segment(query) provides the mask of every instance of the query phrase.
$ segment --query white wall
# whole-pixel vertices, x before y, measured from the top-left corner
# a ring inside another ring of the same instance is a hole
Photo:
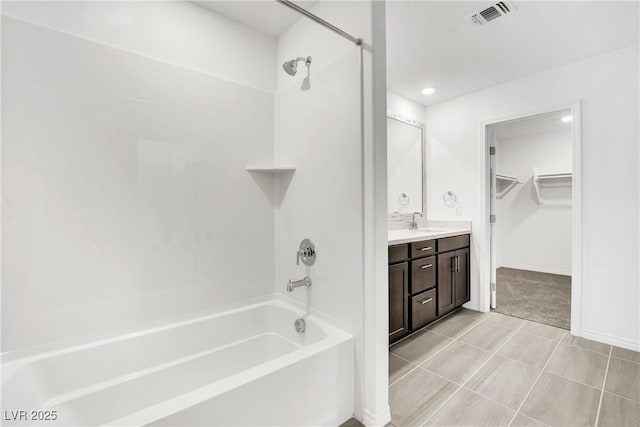
[[[302,90],[301,85],[306,75],[306,67],[299,67],[298,75],[294,77],[279,72],[277,157],[280,163],[295,165],[297,169],[289,184],[281,181],[282,203],[278,211],[278,236],[279,256],[276,291],[305,304],[312,310],[337,319],[356,335],[356,364],[361,365],[363,291],[362,252],[362,201],[361,115],[360,94],[360,48],[308,19],[301,19],[278,39],[278,63],[301,56],[312,56],[313,60],[310,71],[310,90]],[[349,32],[365,37],[367,28],[356,20],[359,14],[366,13],[370,3],[353,4],[339,3],[318,4],[312,12]],[[313,267],[296,266],[295,257],[300,241],[308,237],[315,243],[318,254],[316,263]],[[313,280],[313,287],[289,293],[285,290],[287,281],[301,279],[307,273]],[[354,404],[362,412],[361,378],[356,378],[355,388],[357,394]]]
[[[273,292],[274,264],[271,255],[274,245],[272,193],[264,192],[265,183],[246,172],[245,165],[272,162],[276,42],[190,3],[173,2],[99,3],[93,2],[3,3],[2,209],[2,351],[8,351],[75,337],[103,335],[138,328],[151,322],[220,307]]]
[[[425,112],[425,106],[417,103],[388,90],[387,95],[387,112],[399,115],[407,119],[422,123],[424,122]]]
[[[363,192],[373,190],[364,187],[363,177],[367,152],[373,145],[371,112],[372,98],[371,82],[372,2],[320,2],[311,11],[353,35],[364,39],[365,45],[362,65],[359,47],[308,19],[298,20],[278,41],[278,63],[301,56],[312,56],[310,91],[301,89],[307,68],[300,65],[295,78],[279,71],[277,158],[280,164],[296,166],[297,170],[289,180],[283,177],[277,181],[282,201],[277,213],[279,258],[276,290],[302,303],[309,302],[311,309],[331,317],[346,325],[355,335],[355,384],[354,409],[356,416],[368,423],[385,423],[390,419],[387,398],[386,305],[382,314],[375,312],[382,325],[370,321],[371,347],[382,344],[375,354],[364,354],[364,319],[365,293],[375,293],[379,289],[364,281],[365,238],[364,233]],[[316,244],[318,254],[316,264],[309,268],[295,265],[295,255],[302,238],[309,238]],[[314,282],[310,288],[287,293],[285,289],[288,280],[301,278],[308,273]],[[361,100],[361,66],[364,73],[364,105]],[[373,366],[369,375],[364,374],[369,366]]]
[[[537,133],[530,133],[507,138],[499,138],[496,142],[496,169],[498,173],[516,177],[521,180],[523,184],[517,185],[502,198],[496,200],[497,228],[497,247],[496,254],[498,267],[505,267],[556,274],[571,275],[572,228],[571,207],[571,181],[565,181],[553,188],[545,187],[540,190],[545,199],[553,199],[554,204],[539,205],[534,194],[533,181],[533,168],[538,167],[542,171],[548,173],[572,173],[572,143],[571,128],[568,123],[566,130],[548,132],[542,129]]]
[[[472,308],[480,308],[480,269],[489,263],[485,244],[487,233],[484,217],[482,186],[484,178],[481,167],[484,158],[481,122],[563,108],[582,100],[583,237],[582,304],[581,335],[640,350],[640,328],[638,316],[640,305],[638,260],[639,256],[639,194],[638,155],[639,125],[638,46],[635,45],[466,95],[428,107],[426,114],[428,146],[428,216],[435,218],[452,218],[452,213],[442,205],[441,194],[450,187],[458,193],[463,205],[462,216],[473,220],[472,265]]]
[[[277,71],[275,66],[276,42],[271,38],[222,16],[189,2],[141,1],[122,2],[100,1],[53,2],[49,1],[2,1],[2,14],[98,43],[107,45],[184,68],[208,74],[247,86],[273,92],[277,84]]]

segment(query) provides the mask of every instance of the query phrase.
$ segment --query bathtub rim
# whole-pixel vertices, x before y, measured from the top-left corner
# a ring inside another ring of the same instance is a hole
[[[292,312],[321,328],[328,335],[323,340],[334,334],[348,338],[354,334],[337,325],[335,319],[329,318],[314,310],[309,315],[298,305],[278,294],[267,296],[228,306],[221,310],[201,312],[186,316],[155,322],[151,325],[132,331],[120,333],[112,333],[107,336],[86,338],[87,337],[68,340],[0,353],[0,371],[18,369],[31,363],[57,356],[131,339],[150,334],[159,333],[163,331],[186,326],[265,306],[275,306]]]

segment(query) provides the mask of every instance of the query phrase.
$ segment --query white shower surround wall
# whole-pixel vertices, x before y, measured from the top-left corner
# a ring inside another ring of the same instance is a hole
[[[56,411],[57,419],[43,425],[142,425],[193,426],[206,424],[214,426],[271,425],[291,426],[310,425],[337,425],[351,416],[353,404],[353,337],[316,316],[306,317],[307,329],[303,335],[294,331],[293,323],[304,311],[274,299],[259,303],[109,339],[12,359],[3,363],[3,410],[32,409]],[[6,422],[2,425],[31,425],[28,421]]]
[[[2,217],[2,351],[8,351],[79,337],[102,337],[143,328],[161,319],[171,319],[273,293],[274,210],[269,196],[246,170],[246,165],[269,163],[273,155],[275,68],[276,41],[188,2],[8,2],[3,4]],[[261,256],[252,258],[250,270],[241,250],[249,247]],[[231,75],[226,63],[242,71]]]
[[[116,372],[94,368],[89,349],[58,349],[66,355],[63,365],[54,365],[52,354],[42,348],[33,350],[48,367],[41,371],[44,376],[56,373],[64,377],[80,366],[86,374],[81,379],[92,380],[79,387],[64,388],[67,379],[52,380],[59,393],[40,403],[62,404],[61,398],[71,398],[87,391],[77,413],[91,413],[100,418],[96,424],[110,421],[124,424],[208,424],[213,411],[220,416],[220,424],[323,425],[339,424],[353,415],[354,398],[358,400],[356,412],[362,413],[361,377],[354,381],[354,365],[363,372],[362,184],[359,180],[362,168],[359,97],[346,103],[358,111],[350,111],[347,119],[354,121],[346,140],[349,144],[347,157],[341,144],[316,146],[329,157],[343,156],[341,164],[334,163],[329,182],[339,189],[346,215],[332,217],[319,211],[288,211],[286,215],[302,215],[315,226],[311,230],[300,221],[290,228],[273,230],[277,199],[286,188],[276,187],[274,192],[272,177],[246,173],[247,164],[269,164],[275,155],[286,160],[288,143],[278,146],[274,139],[273,109],[263,108],[268,102],[272,107],[277,78],[282,78],[280,66],[275,63],[276,42],[231,21],[203,10],[191,3],[73,3],[73,7],[61,3],[13,3],[4,9],[7,19],[36,49],[42,42],[48,46],[38,55],[50,59],[57,53],[56,42],[68,50],[66,56],[80,62],[85,56],[77,54],[78,45],[92,52],[87,56],[99,58],[108,51],[109,59],[103,62],[117,64],[126,61],[126,72],[137,72],[143,62],[147,72],[178,76],[180,85],[166,78],[145,79],[144,74],[134,79],[123,79],[123,71],[100,67],[91,60],[65,74],[64,62],[58,61],[54,70],[66,83],[75,84],[72,78],[84,65],[93,68],[79,81],[89,87],[92,73],[97,72],[103,81],[125,82],[125,90],[139,83],[152,95],[156,93],[145,86],[162,88],[160,99],[149,104],[166,109],[164,119],[183,115],[186,121],[194,111],[204,111],[216,118],[223,116],[224,131],[214,132],[216,139],[200,141],[199,151],[182,150],[179,143],[191,143],[179,130],[189,129],[189,138],[208,128],[192,130],[182,121],[167,136],[153,126],[159,125],[163,130],[173,122],[156,117],[148,123],[153,137],[135,135],[143,158],[149,162],[142,164],[151,175],[139,183],[155,198],[149,207],[162,216],[158,222],[161,225],[171,221],[171,215],[190,207],[189,200],[162,199],[167,184],[175,182],[172,175],[162,176],[164,169],[178,174],[180,185],[167,187],[174,196],[187,194],[180,187],[202,177],[190,171],[190,162],[204,162],[200,171],[206,173],[198,201],[204,201],[206,209],[197,211],[204,216],[178,225],[205,227],[196,231],[203,233],[205,247],[216,236],[217,252],[203,254],[203,260],[215,260],[215,266],[204,261],[198,274],[200,288],[190,288],[186,280],[172,280],[180,277],[192,277],[194,272],[188,269],[176,277],[159,274],[159,270],[172,266],[164,262],[153,262],[158,281],[117,280],[111,274],[121,274],[120,265],[113,262],[98,281],[92,276],[66,281],[64,287],[50,286],[45,289],[40,282],[20,288],[20,280],[2,281],[19,302],[2,324],[17,328],[23,318],[40,319],[22,301],[28,300],[26,293],[43,287],[44,293],[56,291],[50,309],[42,311],[49,318],[27,332],[34,332],[26,337],[17,330],[6,336],[13,338],[5,351],[46,344],[48,350],[57,340],[109,337],[96,358],[117,357],[120,353],[112,346],[134,337],[148,340],[148,333],[131,332],[157,324],[163,319],[188,318],[203,310],[218,308],[283,290],[283,283],[305,270],[292,268],[296,245],[303,236],[321,243],[318,266],[313,271],[315,293],[311,292],[311,307],[316,314],[324,312],[357,335],[354,355],[354,337],[312,318],[309,335],[313,336],[314,325],[323,325],[327,337],[297,350],[279,337],[292,333],[294,317],[286,316],[286,330],[243,334],[243,321],[231,321],[237,314],[250,315],[255,307],[245,308],[216,317],[221,322],[214,324],[209,317],[186,322],[193,326],[202,321],[214,330],[226,323],[231,333],[239,333],[245,341],[196,357],[188,345],[182,357],[194,357],[185,364],[165,360],[162,369],[150,373],[158,365],[140,361],[135,383],[150,395],[105,408],[102,400],[91,401],[91,393],[112,393],[118,387],[117,395],[131,384],[117,385],[128,362],[136,362],[135,351],[113,366]],[[346,85],[353,97],[359,95],[358,55],[354,55],[354,47],[337,36],[328,44],[327,30],[307,21],[296,28],[315,32],[311,43],[303,37],[284,50],[285,43],[278,46],[278,56],[301,51],[313,53],[317,71],[322,63],[339,85]],[[371,22],[363,17],[372,13],[370,2],[317,5],[324,17],[366,38]],[[156,381],[178,380],[181,376],[194,374],[190,366],[218,356],[224,369],[204,385],[197,378],[189,385],[199,389],[181,393],[180,396],[159,396],[172,388],[156,386]],[[187,91],[183,97],[178,89],[191,83],[220,86],[251,120],[245,120],[218,100],[218,104],[207,104],[212,96],[187,97],[197,92]],[[311,181],[321,190],[329,187],[309,173],[316,167],[325,168],[314,155],[296,163],[301,193],[286,193],[291,207],[299,207],[305,199],[295,200],[309,193],[302,187]],[[127,157],[128,151],[117,151],[95,157],[102,161],[114,161],[108,172],[119,176],[117,161]],[[29,391],[43,376],[29,377],[34,365],[28,364],[17,388]],[[106,91],[92,96],[92,92],[77,90],[76,97],[84,96],[99,105],[102,98],[118,91]],[[102,245],[103,256],[127,259],[115,245]],[[239,251],[248,247],[268,256],[252,258],[252,269]],[[135,123],[137,117],[121,109],[98,114],[101,118],[121,114]],[[85,137],[80,139],[102,149],[120,148],[118,145],[98,144],[102,138]],[[291,250],[277,252],[275,273],[270,248],[291,245]],[[118,238],[104,226],[93,233],[104,239]],[[45,251],[57,248],[56,256],[65,256],[69,251],[56,245],[52,238]],[[232,191],[218,193],[220,179],[233,182]],[[321,97],[321,74],[312,74],[312,83]],[[377,367],[386,391],[386,359]],[[160,328],[163,334],[182,328],[184,323],[167,325]],[[168,43],[155,37],[162,34],[182,34]],[[145,111],[144,96],[127,99]],[[101,215],[110,222],[123,219],[104,210]],[[203,104],[196,105],[165,102],[172,99],[185,102],[188,98]],[[321,193],[328,198],[321,203],[328,207],[336,193]],[[68,191],[81,205],[84,193]],[[92,123],[92,109],[82,110],[89,117],[79,123]],[[70,221],[64,224],[71,231],[77,229],[77,222]],[[233,208],[214,209],[221,200]],[[332,92],[344,104],[345,92]],[[95,174],[103,169],[89,165],[86,169]],[[91,250],[78,254],[96,260]],[[105,292],[110,298],[110,305],[101,304]],[[227,130],[235,125],[241,134],[234,135]],[[90,263],[83,263],[84,271],[95,271]],[[38,392],[29,392],[27,398],[44,396]],[[232,362],[240,364],[237,371],[227,366]],[[157,399],[150,409],[145,398]],[[347,70],[349,79],[341,80],[341,72]],[[90,379],[101,372],[112,376]],[[304,291],[294,297],[304,303]],[[252,401],[252,412],[242,410]],[[46,66],[37,68],[49,73],[53,70]],[[318,188],[311,188],[317,203]],[[379,397],[388,413],[385,396]],[[308,115],[307,120],[317,120],[317,114]],[[119,207],[116,197],[109,208]],[[279,275],[277,270],[286,268],[286,274]],[[263,359],[251,360],[268,351]],[[170,347],[181,347],[166,339]],[[154,351],[140,351],[155,357]],[[5,381],[3,387],[17,387]],[[64,170],[73,175],[73,166]],[[154,177],[163,178],[154,186]],[[114,142],[124,142],[109,134]],[[3,374],[11,371],[3,364]],[[165,33],[167,24],[174,30]],[[224,108],[210,112],[217,105]],[[30,94],[39,97],[37,89]],[[323,125],[332,126],[325,118]],[[51,180],[47,185],[57,188]]]

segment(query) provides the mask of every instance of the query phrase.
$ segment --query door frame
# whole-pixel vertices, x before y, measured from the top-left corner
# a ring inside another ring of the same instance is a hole
[[[503,117],[481,121],[480,125],[481,157],[481,163],[479,180],[482,197],[482,226],[479,234],[481,253],[479,269],[480,277],[479,304],[480,311],[490,312],[491,276],[490,264],[492,255],[491,246],[490,205],[491,201],[490,186],[490,157],[489,148],[491,144],[489,127],[500,123],[521,120],[533,116],[565,110],[570,110],[573,117],[571,125],[572,135],[572,154],[573,166],[572,189],[572,243],[571,316],[571,335],[582,336],[582,277],[583,253],[582,249],[583,229],[582,224],[583,202],[582,197],[583,173],[582,150],[581,117],[581,101],[579,100],[572,104],[551,106],[542,110],[523,112]]]

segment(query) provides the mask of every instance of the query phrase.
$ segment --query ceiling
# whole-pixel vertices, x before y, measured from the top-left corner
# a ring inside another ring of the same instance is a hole
[[[293,25],[302,15],[278,3],[274,0],[240,0],[228,1],[210,0],[208,1],[194,1],[196,4],[232,19],[244,25],[254,29],[273,38],[277,38]],[[318,1],[295,1],[296,4],[308,10],[315,5]]]
[[[470,23],[466,18],[470,13],[479,11],[495,3],[479,1],[388,1],[386,6],[387,20],[387,77],[389,90],[419,103],[427,105],[613,50],[638,43],[639,23],[639,3],[635,1],[512,1],[517,11],[479,27]],[[429,96],[422,95],[421,90],[426,87],[436,87],[436,92]]]
[[[571,110],[562,110],[555,112],[542,114],[512,121],[495,125],[494,130],[496,139],[505,139],[533,135],[542,133],[562,131],[562,130],[571,131],[571,122],[563,122],[561,117],[571,116]]]

